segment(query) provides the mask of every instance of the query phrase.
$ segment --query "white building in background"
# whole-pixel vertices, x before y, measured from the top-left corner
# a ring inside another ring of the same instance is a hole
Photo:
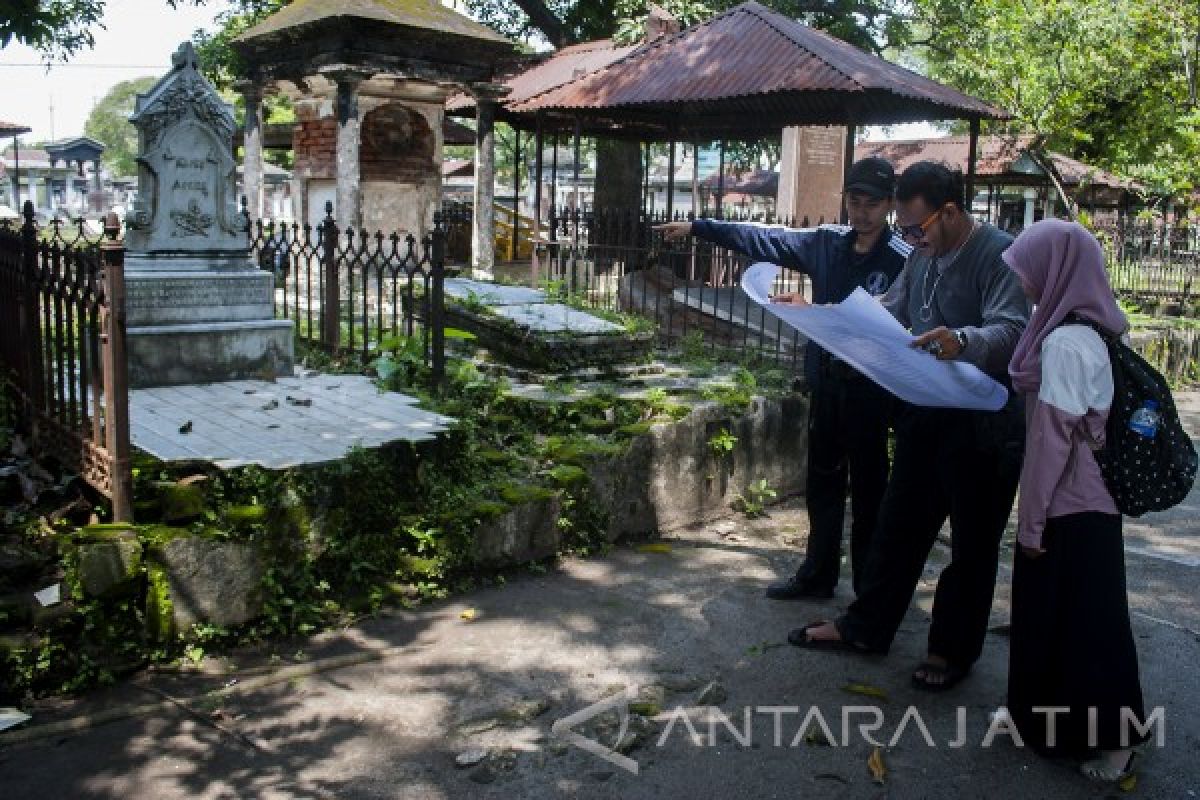
[[[13,181],[19,179],[19,196],[16,211],[27,201],[31,201],[39,214],[48,215],[80,216],[87,212],[88,196],[94,182],[93,167],[87,165],[80,176],[78,166],[61,163],[52,164],[50,157],[43,148],[21,147],[18,152],[9,147],[0,156],[0,184],[4,204],[11,204],[14,198]]]

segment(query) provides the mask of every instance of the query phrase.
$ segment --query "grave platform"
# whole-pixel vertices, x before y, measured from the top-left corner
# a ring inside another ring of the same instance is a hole
[[[371,448],[398,441],[427,442],[454,423],[454,419],[418,408],[416,398],[394,392],[381,391],[368,376],[331,375],[305,372],[273,381],[255,380],[137,389],[130,392],[130,424],[132,445],[163,461],[208,461],[221,468],[255,465],[275,469],[335,461],[346,456],[355,447]]]

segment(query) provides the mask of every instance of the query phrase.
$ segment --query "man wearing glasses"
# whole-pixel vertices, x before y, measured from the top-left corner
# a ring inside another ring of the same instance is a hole
[[[849,482],[852,516],[850,544],[854,589],[858,591],[888,474],[887,438],[892,396],[843,362],[810,342],[806,351],[805,370],[811,396],[807,458],[806,495],[810,531],[805,559],[793,577],[768,587],[767,597],[783,600],[832,598],[839,576],[847,487]],[[842,194],[850,226],[825,226],[804,230],[708,220],[670,223],[654,228],[670,240],[692,235],[757,259],[802,271],[812,277],[814,303],[839,303],[858,287],[880,295],[892,285],[911,249],[888,226],[887,220],[894,207],[895,173],[890,163],[880,158],[866,158],[851,165]],[[772,301],[803,305],[808,301],[799,292],[776,295]]]
[[[951,560],[939,576],[934,598],[927,656],[911,677],[916,688],[937,691],[948,689],[964,678],[981,653],[989,617],[998,562],[998,547],[1017,491],[1023,436],[1023,418],[1014,393],[1005,409],[995,412],[918,407],[898,402],[895,458],[858,598],[836,622],[820,622],[792,631],[788,641],[801,647],[886,652],[906,612],[938,533],[948,517],[952,530]],[[900,175],[897,188],[897,221],[902,234],[914,249],[903,272],[881,302],[915,336],[913,346],[926,349],[935,359],[968,361],[1007,386],[1007,365],[1029,316],[1029,307],[1016,277],[1000,257],[1013,238],[992,225],[978,222],[967,212],[962,173],[934,162],[917,162]]]

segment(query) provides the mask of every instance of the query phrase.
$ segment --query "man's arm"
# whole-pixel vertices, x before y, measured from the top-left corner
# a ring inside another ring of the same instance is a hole
[[[966,333],[967,347],[960,355],[961,359],[973,364],[989,374],[1007,374],[1008,365],[1020,337],[1028,321],[1029,315],[1028,303],[1015,273],[1000,261],[1002,268],[991,270],[985,275],[981,300],[981,324],[978,328],[969,326],[961,329]]]
[[[814,253],[820,230],[798,230],[776,226],[766,226],[753,223],[741,223],[725,222],[707,219],[699,219],[691,222],[688,229],[682,227],[688,223],[672,223],[656,226],[655,230],[662,232],[668,239],[679,238],[687,233],[731,250],[739,252],[756,261],[765,261],[811,274],[811,266],[814,262]]]

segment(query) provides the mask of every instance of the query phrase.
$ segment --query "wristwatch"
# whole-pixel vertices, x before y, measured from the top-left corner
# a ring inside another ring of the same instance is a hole
[[[968,337],[966,331],[959,329],[953,332],[959,346],[959,352],[960,354],[966,350],[968,343]]]

